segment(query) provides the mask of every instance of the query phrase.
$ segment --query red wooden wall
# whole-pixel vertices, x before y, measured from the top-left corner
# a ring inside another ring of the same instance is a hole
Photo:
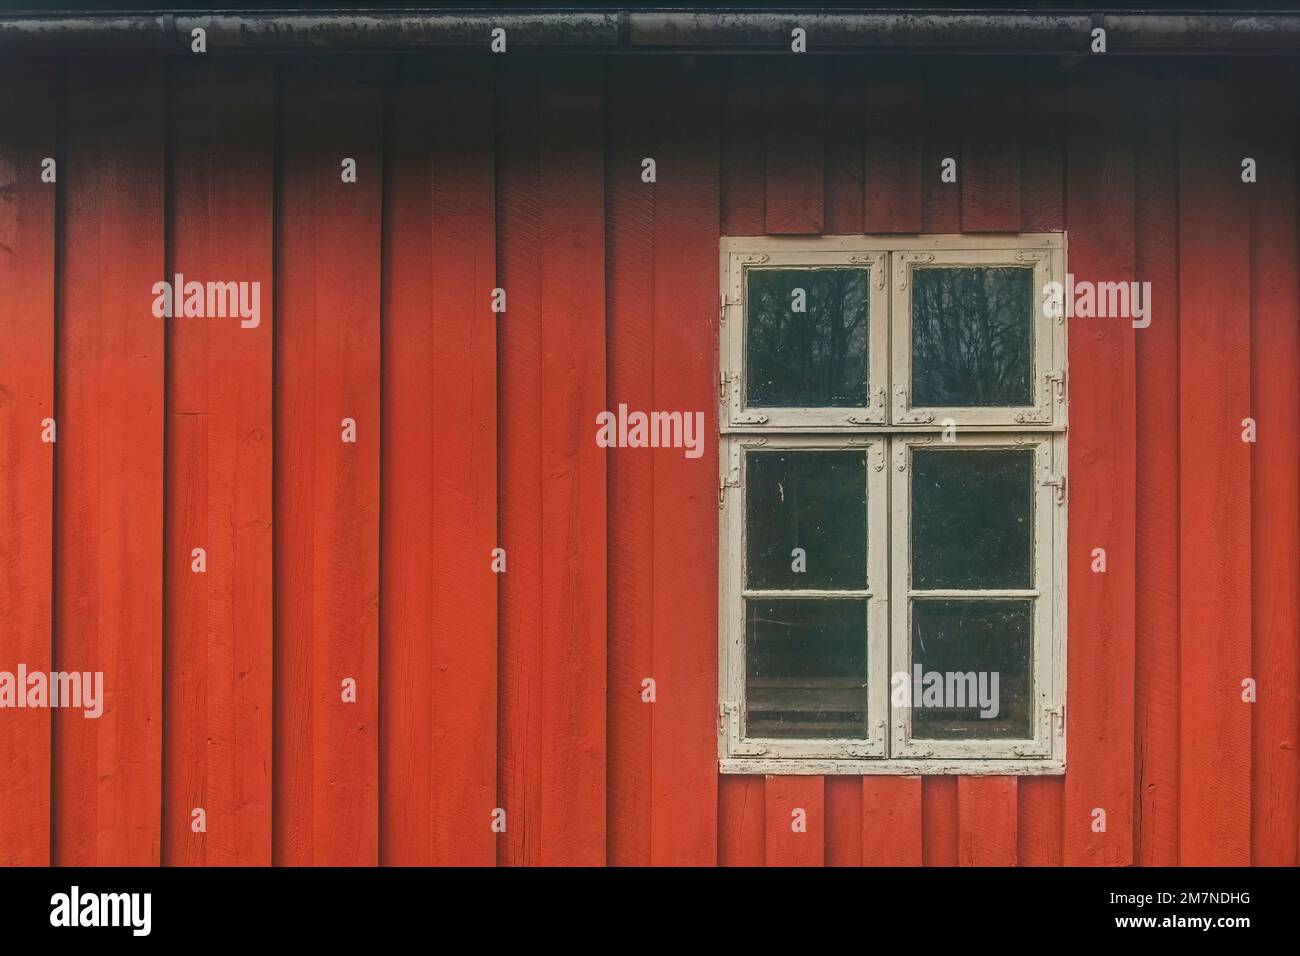
[[[0,90],[0,668],[104,670],[108,706],[98,722],[69,711],[0,710],[0,864],[1296,864],[1300,655],[1300,338],[1295,67],[1274,62],[937,60],[797,57],[509,57],[102,60],[7,65]],[[1068,771],[1064,777],[720,777],[716,768],[716,445],[695,461],[674,450],[598,449],[593,421],[605,407],[703,411],[716,429],[717,257],[719,235],[1069,231],[1069,269],[1081,279],[1153,283],[1153,324],[1074,318],[1070,334]],[[151,317],[152,282],[170,275],[262,282],[262,323]],[[957,185],[939,181],[944,157],[959,160]],[[190,571],[191,548],[207,549],[207,574]],[[41,181],[42,158],[57,158],[57,184]],[[1258,161],[1258,183],[1241,182],[1242,158]],[[807,833],[790,831],[793,807],[806,809]],[[342,159],[356,159],[358,182],[341,182]],[[357,442],[340,442],[342,419],[356,419]],[[57,419],[57,443],[40,441],[44,418]],[[1095,547],[1107,549],[1107,573],[1090,571]],[[506,289],[507,312],[491,312],[492,289]],[[641,182],[644,157],[656,159],[657,183]],[[1258,422],[1258,442],[1240,440],[1245,417]],[[506,549],[507,573],[492,573],[495,547]],[[1240,699],[1246,677],[1258,681],[1258,701]],[[656,680],[656,702],[641,702],[643,678]],[[340,699],[345,677],[357,681],[356,703]]]

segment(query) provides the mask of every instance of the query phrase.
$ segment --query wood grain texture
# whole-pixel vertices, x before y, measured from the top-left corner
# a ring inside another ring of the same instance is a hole
[[[657,702],[644,699],[644,681],[654,680],[653,571],[654,467],[649,451],[637,448],[610,448],[607,454],[609,501],[608,607],[609,753],[607,806],[608,822],[608,862],[614,866],[648,865],[651,858],[651,823],[653,723]],[[608,405],[644,411],[654,407],[655,365],[645,357],[653,355],[655,319],[655,217],[657,184],[643,182],[642,159],[659,155],[659,131],[653,117],[653,69],[644,64],[612,63],[607,84],[609,98],[606,111],[610,139],[605,177]]]
[[[766,196],[765,232],[769,235],[822,233],[826,217],[824,202],[825,147],[823,122],[824,96],[824,62],[821,57],[798,57],[768,60],[763,70],[765,121]]]
[[[1251,794],[1252,864],[1293,867],[1298,862],[1295,835],[1300,834],[1296,735],[1300,727],[1300,700],[1294,690],[1300,683],[1300,495],[1300,380],[1300,282],[1300,242],[1297,237],[1297,151],[1294,118],[1296,70],[1278,69],[1279,90],[1291,90],[1274,108],[1252,118],[1252,141],[1262,144],[1257,158],[1263,174],[1250,191],[1251,239],[1251,409],[1259,430],[1252,456],[1252,673],[1260,687],[1254,708]],[[1238,88],[1252,81],[1238,74]]]
[[[1251,675],[1251,579],[1252,445],[1242,441],[1243,418],[1251,417],[1251,294],[1249,188],[1240,178],[1240,135],[1224,122],[1227,112],[1213,125],[1205,123],[1206,110],[1227,105],[1197,84],[1184,88],[1179,172],[1180,588],[1180,663],[1179,858],[1181,865],[1247,865],[1250,861],[1251,705],[1242,700],[1242,681]]]
[[[766,792],[765,865],[769,867],[821,867],[825,861],[825,835],[824,776],[782,775],[766,777]]]
[[[655,195],[654,409],[703,415],[702,454],[691,459],[683,448],[650,449],[654,469],[653,566],[654,676],[658,685],[652,744],[652,864],[710,866],[717,860],[717,818],[712,812],[698,813],[693,808],[717,806],[717,569],[718,565],[717,432],[719,181],[719,119],[721,76],[716,61],[682,68],[664,77],[660,102],[660,173]]]
[[[382,183],[382,81],[377,65],[361,64],[347,71],[306,66],[285,71],[280,90],[277,282],[279,292],[276,363],[276,510],[275,813],[277,821],[274,854],[276,864],[375,865],[378,861],[379,538],[380,418],[380,230]],[[356,159],[357,182],[342,182],[342,159]],[[344,702],[342,686],[347,678],[356,681],[356,702]],[[343,419],[356,421],[355,443],[343,442]]]
[[[962,193],[962,228],[964,232],[1019,232],[1021,224],[1021,136],[1024,129],[1022,81],[1018,61],[996,60],[980,68],[978,76],[963,84],[961,98],[965,105],[959,181]]]
[[[496,279],[493,93],[490,71],[482,67],[427,66],[408,61],[394,135],[411,137],[391,159],[399,178],[389,184],[386,221],[399,230],[386,240],[384,359],[384,542],[382,579],[384,667],[384,730],[384,823],[394,822],[393,839],[384,841],[396,860],[427,865],[493,865],[497,852],[491,827],[496,795],[497,579],[491,565],[496,538],[496,315],[491,308]]]
[[[1171,239],[1176,234],[1178,218],[1177,179],[1171,173],[1178,163],[1176,113],[1168,103],[1150,110],[1146,133],[1138,144],[1135,159],[1135,279],[1151,283],[1152,325],[1134,332],[1137,366],[1137,522],[1135,690],[1136,861],[1143,865],[1177,865],[1178,855],[1179,663],[1179,498],[1173,492],[1179,481],[1178,249]]]
[[[863,178],[866,94],[865,71],[862,63],[850,58],[829,58],[825,66],[825,84],[827,105],[825,112],[825,231],[830,234],[852,234],[862,232],[864,191]]]
[[[165,324],[151,314],[152,288],[164,269],[164,78],[159,64],[86,59],[67,69],[68,101],[58,298],[56,554],[54,669],[62,671],[103,672],[104,711],[98,719],[87,719],[80,710],[58,709],[53,718],[53,862],[58,865],[156,865],[160,862],[163,615],[164,387]]]
[[[499,865],[536,865],[541,861],[542,657],[542,437],[541,206],[538,158],[541,109],[539,67],[530,61],[513,61],[499,74],[500,108],[497,124],[496,227],[499,283],[507,292],[508,309],[498,328],[498,499],[501,547],[507,552],[508,568],[499,590],[498,757],[498,798],[507,815],[507,829],[497,837]]]
[[[1098,865],[1295,864],[1300,827],[1296,682],[1300,673],[1300,345],[1294,64],[994,63],[831,58],[702,57],[569,62],[520,55],[495,62],[253,60],[209,63],[88,58],[0,83],[0,601],[0,667],[105,671],[105,716],[34,709],[0,711],[0,864],[281,864]],[[717,761],[717,256],[719,235],[1055,231],[1068,228],[1068,268],[1080,281],[1151,281],[1152,326],[1134,330],[1125,318],[1070,318],[1068,772],[1062,777],[720,776]],[[261,326],[151,316],[152,284],[178,270],[193,280],[262,280]],[[597,448],[594,415],[623,401],[631,408],[705,413],[705,451]],[[57,185],[38,178],[45,155],[60,159]],[[960,159],[957,184],[939,181],[941,159]],[[808,811],[808,834],[788,829],[794,805]],[[357,419],[358,443],[340,442],[341,418]],[[1245,155],[1259,161],[1258,183],[1240,182]],[[358,159],[358,183],[340,181],[342,158]],[[45,417],[58,418],[58,443],[39,440]],[[507,313],[488,311],[495,286],[507,290]],[[341,701],[342,678],[358,680],[358,703]],[[1107,548],[1107,572],[1091,572],[1092,548]],[[192,832],[190,810],[207,810],[207,833]],[[643,158],[656,159],[657,183],[640,181]],[[491,549],[500,546],[509,570],[491,574]],[[208,571],[190,571],[191,549],[202,546]],[[1244,678],[1259,684],[1255,703],[1240,699]]]
[[[864,163],[864,228],[867,233],[900,233],[919,232],[922,228],[923,139],[919,107],[922,101],[919,70],[906,64],[878,64],[873,65],[865,80],[868,86]]]
[[[1064,862],[1068,865],[1127,865],[1132,861],[1134,781],[1135,553],[1136,392],[1133,326],[1124,317],[1088,318],[1075,316],[1068,322],[1070,403],[1068,526],[1067,773],[1064,786]],[[1079,282],[1128,282],[1134,274],[1134,166],[1131,130],[1125,122],[1111,120],[1109,135],[1097,138],[1083,122],[1070,138],[1068,177],[1069,268]],[[1121,102],[1122,77],[1100,78],[1086,71],[1075,78],[1076,108],[1088,116],[1111,116]],[[1093,549],[1106,550],[1106,572],[1092,572]]]
[[[765,799],[766,789],[765,777],[756,775],[723,775],[718,786],[718,864],[722,866],[751,867],[764,865],[765,857],[766,813]]]
[[[826,776],[824,781],[825,827],[825,865],[830,866],[861,866],[863,859],[863,786],[860,777],[846,775]]]
[[[960,776],[958,780],[958,813],[959,819],[958,860],[960,866],[1015,866],[1018,861],[1018,835],[1017,778],[1004,776]]]
[[[541,863],[595,865],[606,862],[606,817],[606,452],[595,443],[597,414],[606,408],[604,249],[604,174],[602,74],[598,64],[584,63],[560,69],[547,67],[542,94],[546,121],[541,127],[539,147],[540,225],[542,251],[541,302],[542,657],[541,662]]]
[[[163,862],[168,865],[270,865],[272,854],[271,802],[273,612],[272,405],[273,277],[272,273],[273,77],[269,64],[184,66],[172,73],[168,276],[183,274],[187,281],[258,283],[258,317],[180,317],[168,320],[167,364],[166,601],[164,695]],[[194,832],[192,814],[199,807],[206,813],[206,832]],[[205,549],[206,572],[192,570],[195,548]]]
[[[766,166],[764,146],[764,110],[761,60],[749,57],[736,57],[723,65],[719,177],[720,224],[723,235],[763,235],[766,206]]]
[[[861,858],[864,866],[921,866],[923,857],[922,812],[922,779],[917,776],[865,776],[861,779],[862,841]]]
[[[42,440],[43,421],[55,416],[55,218],[57,183],[42,182],[42,160],[57,157],[56,124],[57,98],[43,104],[23,92],[32,87],[54,89],[54,69],[11,66],[0,71],[0,290],[0,410],[0,608],[4,608],[5,632],[0,641],[0,668],[14,672],[21,661],[32,671],[49,671],[53,655],[52,600],[55,445]],[[51,719],[48,709],[9,710],[0,719],[0,866],[36,866],[50,863]]]

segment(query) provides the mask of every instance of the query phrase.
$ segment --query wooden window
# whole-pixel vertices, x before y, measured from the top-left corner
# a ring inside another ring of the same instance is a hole
[[[720,757],[724,773],[1054,773],[1064,769],[1066,326],[1043,310],[1046,284],[1064,279],[1065,237],[1053,234],[998,237],[912,237],[726,238],[721,245],[721,359]]]

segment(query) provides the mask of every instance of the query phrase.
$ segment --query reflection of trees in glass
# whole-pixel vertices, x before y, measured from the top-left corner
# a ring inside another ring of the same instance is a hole
[[[1003,268],[916,268],[912,278],[912,405],[919,407],[1008,406],[1031,405],[1031,369],[1032,269],[1009,267]]]
[[[784,407],[830,406],[859,408],[867,404],[868,269],[756,269],[747,271],[747,406]],[[792,292],[801,287],[806,293],[806,313],[792,312]]]

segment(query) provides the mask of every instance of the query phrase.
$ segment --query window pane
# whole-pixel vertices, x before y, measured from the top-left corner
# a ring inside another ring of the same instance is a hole
[[[867,634],[865,601],[856,599],[747,600],[746,703],[748,737],[828,738],[865,738],[867,715]]]
[[[867,406],[868,306],[868,270],[863,268],[844,269],[747,269],[746,398],[747,406],[782,407],[832,406],[841,407],[863,407]],[[793,311],[799,303],[806,311]]]
[[[1033,451],[1028,449],[1000,450],[914,450],[912,458],[912,589],[952,588],[956,589],[1031,588]]]
[[[917,600],[912,603],[912,646],[913,674],[908,675],[914,739],[1006,738],[1025,739],[1032,737],[1031,600]]]
[[[916,407],[1031,406],[1033,291],[1033,269],[1007,266],[1003,268],[918,268],[913,271],[912,316],[912,404]]]
[[[746,531],[747,581],[749,588],[862,588],[866,586],[866,463],[863,451],[792,451],[747,452],[746,467]],[[796,563],[795,548],[804,550]]]

